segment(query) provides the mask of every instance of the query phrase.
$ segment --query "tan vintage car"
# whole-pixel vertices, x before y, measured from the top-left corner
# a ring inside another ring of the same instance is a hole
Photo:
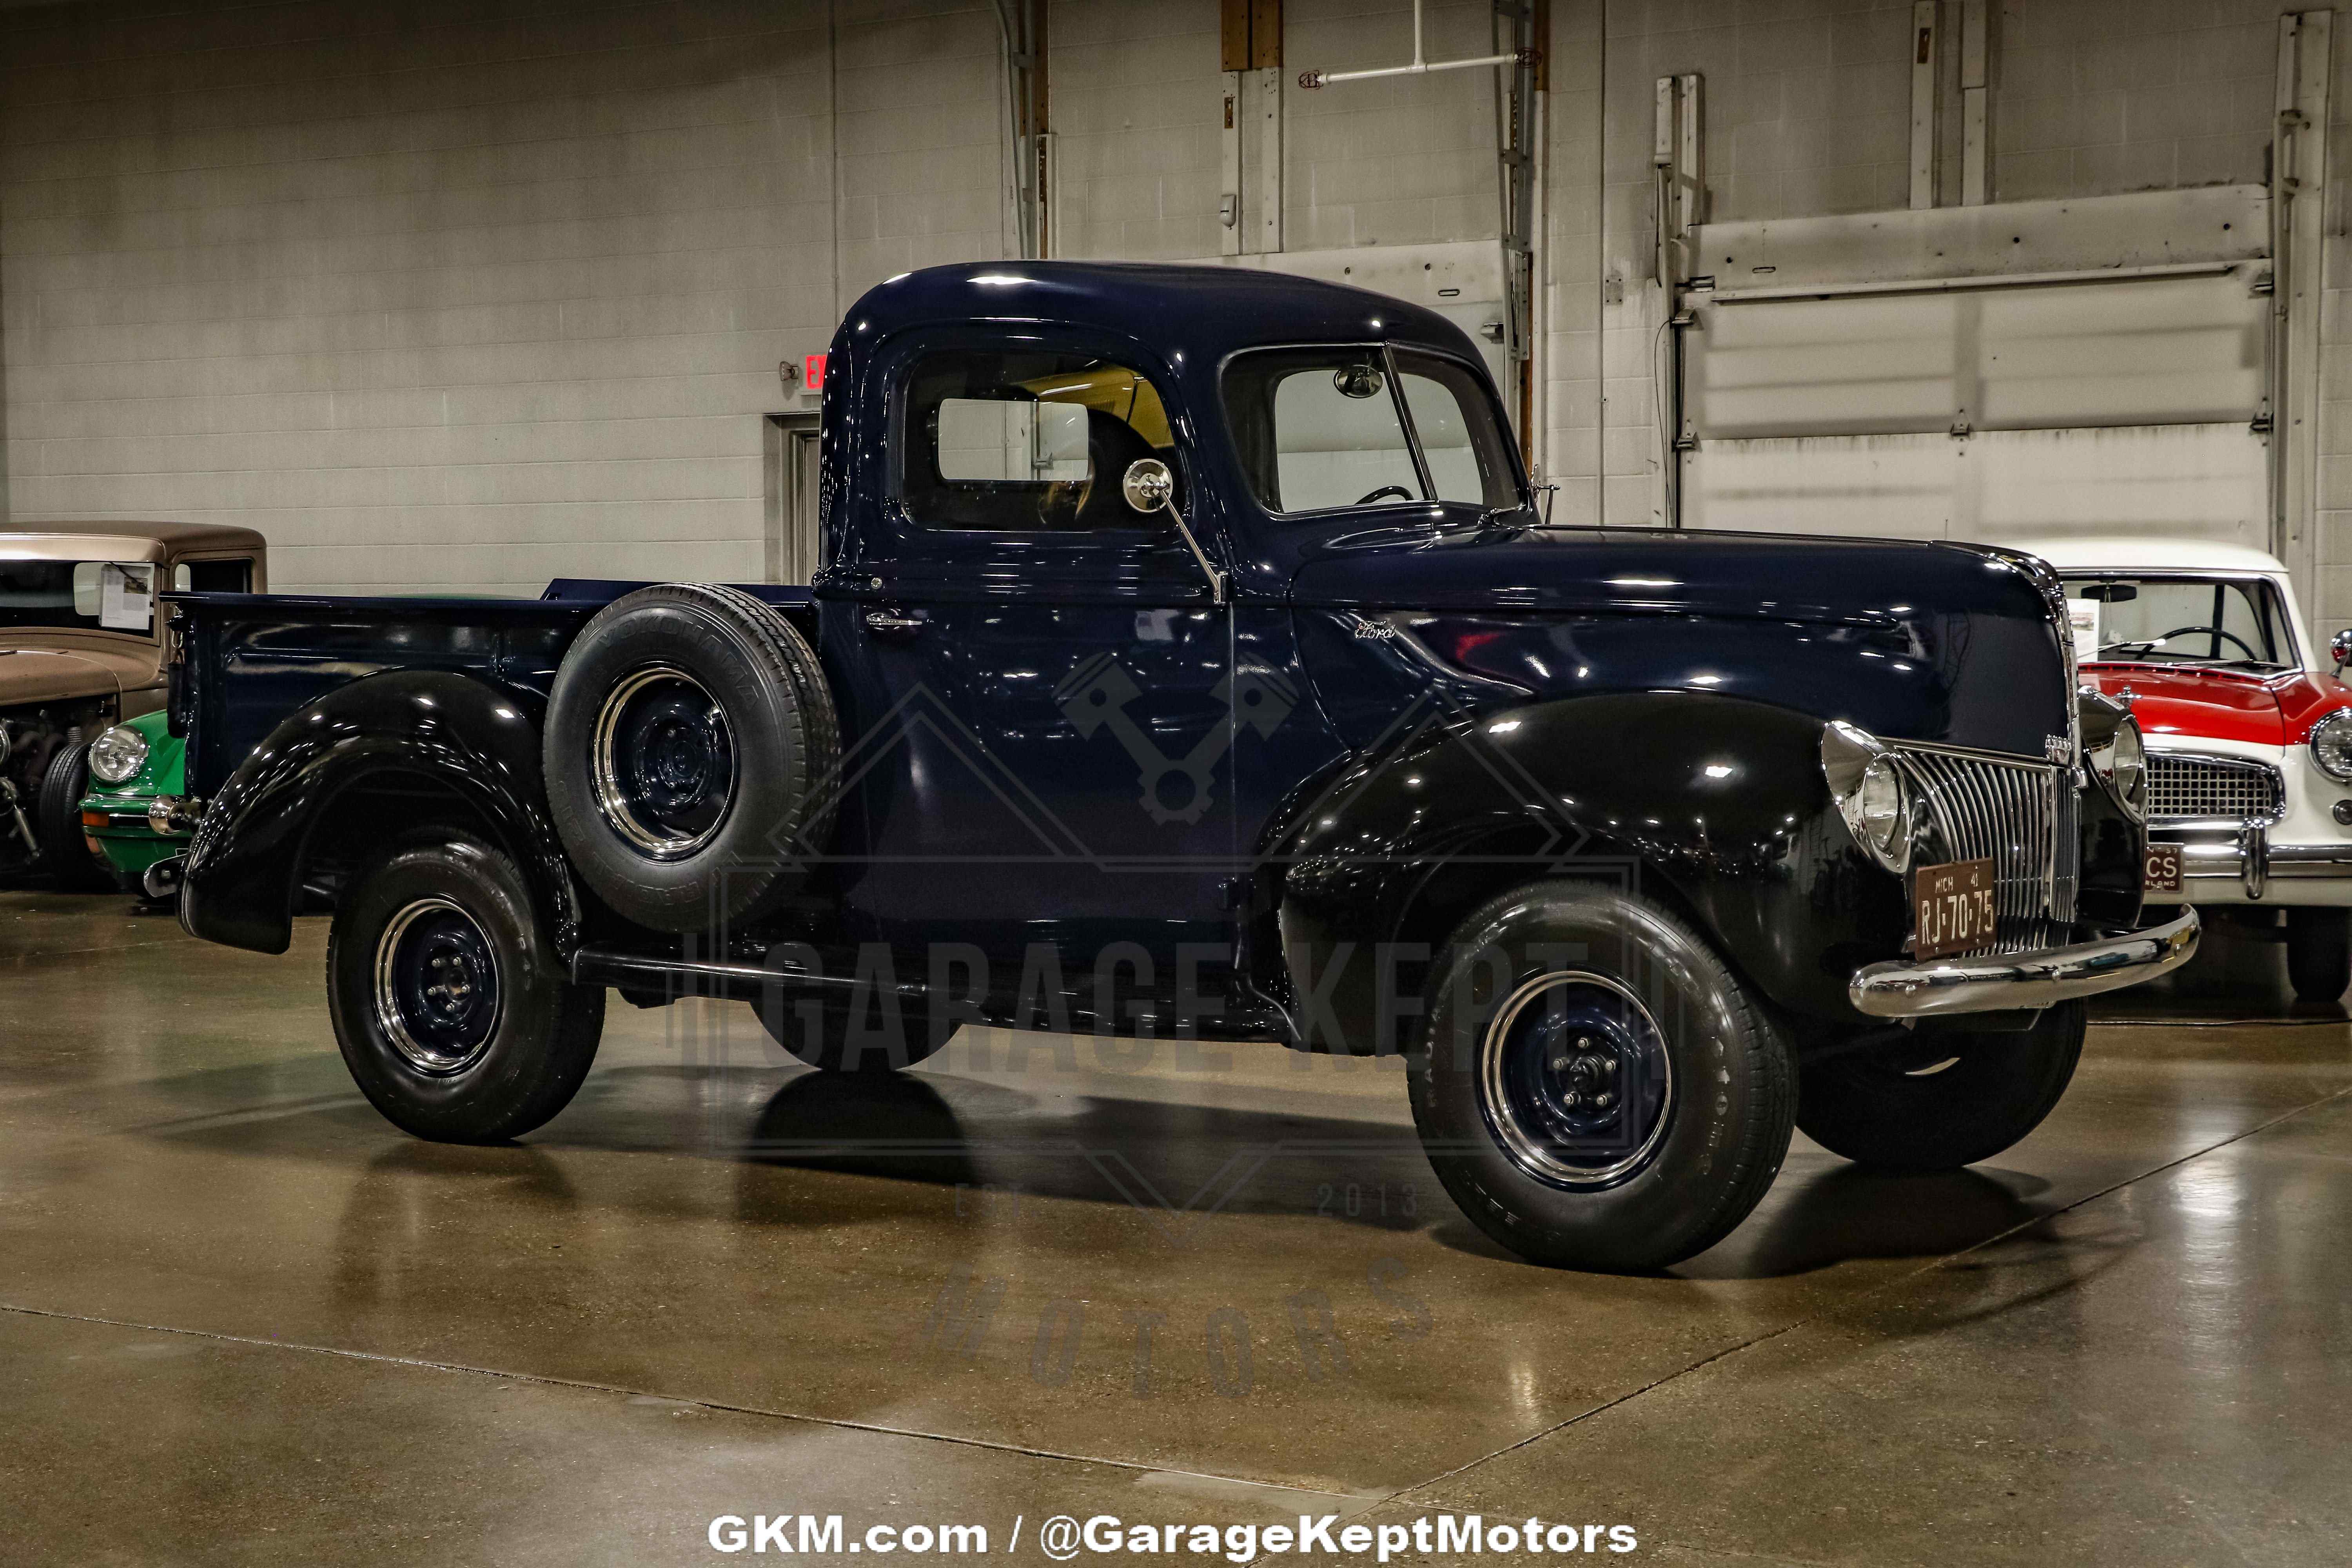
[[[94,521],[51,523],[0,530],[0,875],[40,868],[76,886],[106,886],[112,880],[85,838],[79,811],[88,783],[89,743],[114,723],[164,705],[167,623],[156,595],[170,591],[266,592],[266,541],[253,531],[231,527],[165,522]]]

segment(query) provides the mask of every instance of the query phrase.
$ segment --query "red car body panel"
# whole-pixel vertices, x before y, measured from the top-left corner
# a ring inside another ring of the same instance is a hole
[[[2231,670],[2148,663],[2102,662],[2083,665],[2083,679],[2110,696],[2120,698],[2129,689],[2133,712],[2145,734],[2217,739],[2281,747],[2304,744],[2319,719],[2338,709],[2352,707],[2352,689],[2332,677],[2297,671],[2264,678]]]

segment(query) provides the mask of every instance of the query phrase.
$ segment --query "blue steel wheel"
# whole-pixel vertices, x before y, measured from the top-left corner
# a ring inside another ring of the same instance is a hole
[[[1437,955],[1406,1070],[1413,1119],[1433,1169],[1465,1215],[1492,1239],[1531,1261],[1562,1267],[1638,1272],[1667,1267],[1719,1242],[1752,1211],[1778,1172],[1791,1136],[1796,1074],[1786,1035],[1769,1005],[1748,990],[1704,933],[1678,911],[1631,888],[1563,879],[1542,880],[1504,892],[1464,915]]]
[[[1576,1188],[1608,1187],[1637,1174],[1656,1152],[1673,1110],[1673,1065],[1662,1033],[1648,1009],[1627,987],[1604,974],[1574,971],[1538,975],[1521,985],[1505,1003],[1487,1029],[1481,1058],[1486,1119],[1502,1150],[1528,1175],[1549,1185]]]
[[[327,952],[328,1004],[337,1042],[357,1085],[383,1115],[416,1137],[478,1144],[515,1138],[544,1123],[572,1100],[593,1062],[604,1022],[604,989],[572,983],[520,867],[502,851],[457,830],[422,825],[355,873],[331,926]]]
[[[737,791],[736,747],[724,709],[700,682],[675,666],[656,665],[635,672],[614,686],[604,701],[595,726],[592,760],[593,786],[600,813],[625,841],[649,858],[672,861],[693,854],[712,841],[726,821]]]
[[[378,1020],[394,1049],[416,1071],[438,1078],[463,1073],[479,1060],[496,1032],[501,1011],[501,987],[495,950],[478,924],[458,905],[444,897],[419,898],[396,912],[378,938],[375,965],[375,1005]]]

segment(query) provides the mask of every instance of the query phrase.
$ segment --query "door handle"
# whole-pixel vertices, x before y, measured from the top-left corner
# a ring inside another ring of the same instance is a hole
[[[912,615],[887,607],[868,608],[864,614],[863,622],[869,635],[895,640],[908,640],[917,636],[928,626],[928,617],[919,614]]]

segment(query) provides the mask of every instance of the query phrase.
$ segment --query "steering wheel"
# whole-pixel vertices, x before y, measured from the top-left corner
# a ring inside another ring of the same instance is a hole
[[[2217,637],[2237,645],[2243,650],[2251,661],[2258,663],[2267,662],[2263,656],[2242,637],[2217,626],[2206,625],[2192,625],[2175,628],[2152,639],[2113,645],[2126,649],[2136,648],[2144,653],[2152,650],[2158,645],[2174,637],[2192,633]]]
[[[1367,505],[1385,496],[1393,495],[1402,500],[1411,500],[1415,499],[1412,491],[1400,485],[1391,484],[1380,488],[1360,498],[1355,504],[1359,506]]]

